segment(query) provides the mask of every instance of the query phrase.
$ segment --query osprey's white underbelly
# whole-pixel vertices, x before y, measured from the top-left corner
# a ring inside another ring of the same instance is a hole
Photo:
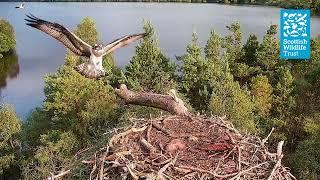
[[[102,64],[102,56],[98,57],[92,54],[91,53],[90,59],[90,63],[94,65],[94,67],[98,69],[103,71],[104,70]]]

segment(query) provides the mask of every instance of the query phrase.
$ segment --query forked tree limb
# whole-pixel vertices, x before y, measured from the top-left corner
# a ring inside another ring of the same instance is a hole
[[[121,98],[128,104],[132,104],[145,106],[157,108],[170,112],[171,114],[178,115],[188,116],[190,114],[188,110],[184,105],[183,101],[182,100],[178,98],[176,99],[169,95],[164,95],[147,92],[135,92],[127,89],[127,85],[121,84],[119,89],[115,89],[116,94]]]

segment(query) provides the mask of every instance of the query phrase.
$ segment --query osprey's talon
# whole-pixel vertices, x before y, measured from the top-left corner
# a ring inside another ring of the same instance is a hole
[[[104,77],[105,75],[106,77],[106,74],[104,70],[100,70],[100,75]]]

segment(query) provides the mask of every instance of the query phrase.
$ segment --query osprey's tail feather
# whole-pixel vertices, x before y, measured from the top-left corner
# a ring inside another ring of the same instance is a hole
[[[87,63],[83,63],[79,65],[74,67],[74,69],[82,75],[88,78],[93,79],[98,79],[105,76],[105,74],[101,71],[95,68],[92,64]]]

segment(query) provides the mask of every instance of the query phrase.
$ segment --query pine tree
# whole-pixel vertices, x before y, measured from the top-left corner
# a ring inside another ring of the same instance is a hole
[[[117,106],[116,103],[116,96],[114,93],[113,89],[110,85],[106,85],[103,81],[95,81],[84,77],[69,67],[62,67],[56,74],[49,76],[45,79],[45,91],[46,99],[44,103],[44,108],[48,113],[53,115],[52,119],[55,127],[59,129],[66,130],[70,129],[80,138],[83,143],[90,142],[90,139],[96,136],[100,136],[98,130],[104,131],[103,127],[107,128],[107,127],[112,125],[112,121]]]
[[[293,80],[294,80],[292,75],[290,69],[286,67],[279,67],[275,72],[275,80],[273,81],[277,82],[273,92],[273,107],[272,111],[273,117],[277,117],[280,119],[284,119],[289,116],[296,104],[295,101],[294,97],[292,95],[294,88]]]
[[[232,71],[235,78],[241,85],[245,85],[250,83],[251,78],[260,73],[261,71],[259,66],[258,66],[256,53],[257,53],[259,47],[259,43],[256,36],[254,35],[250,35],[247,41],[243,46],[241,50],[240,56],[241,56],[234,65],[233,67],[233,71]]]
[[[241,56],[242,52],[241,53],[242,46],[241,39],[242,41],[242,36],[241,27],[239,22],[235,22],[237,23],[233,23],[229,26],[227,26],[227,28],[231,33],[231,34],[225,37],[223,42],[223,46],[226,50],[226,53],[230,54],[228,56],[229,59],[227,59],[229,64],[230,64],[231,72],[233,71],[234,63],[238,62],[238,61]]]
[[[297,104],[303,104],[303,106],[297,106],[297,114],[303,114],[304,116],[308,116],[316,114],[319,112],[320,104],[319,105],[320,99],[320,95],[319,91],[320,85],[320,67],[312,67],[314,68],[310,68],[310,72],[306,72],[299,81],[296,86],[296,91],[295,89],[296,94],[296,98]]]
[[[230,70],[228,64],[229,63],[225,60],[224,66],[221,66],[223,72],[217,79],[218,81],[213,89],[212,94],[211,101],[209,106],[209,110],[215,115],[223,116],[226,115],[230,121],[232,121],[235,126],[244,132],[252,133],[256,131],[256,128],[254,120],[254,104],[250,95],[249,91],[245,89],[242,89],[238,82],[234,81]],[[225,57],[223,58],[228,59],[229,57]],[[228,56],[228,54],[224,55]]]
[[[204,57],[201,47],[197,43],[197,37],[196,33],[193,33],[191,43],[187,46],[186,50],[186,54],[177,59],[182,63],[179,71],[181,72],[180,77],[181,87],[182,93],[185,93],[189,100],[193,108],[199,111],[205,111],[207,108],[211,94],[211,87],[209,84],[210,77],[209,76],[209,67]],[[206,48],[209,57],[214,54],[209,55],[211,53],[215,51],[214,49],[209,49],[213,44],[209,42]]]
[[[243,53],[243,56],[241,57],[242,61],[243,62],[250,66],[257,66],[257,53],[259,46],[259,42],[256,36],[252,34],[251,34],[248,39],[246,43],[243,47],[242,49]]]
[[[47,133],[51,128],[52,123],[48,120],[50,120],[50,116],[41,108],[35,108],[37,109],[33,110],[27,119],[23,124],[23,128],[21,133],[22,135],[22,139],[25,146],[31,147],[35,147],[41,144],[40,140],[40,136]]]
[[[311,40],[311,55],[310,60],[306,61],[294,61],[292,62],[293,68],[293,74],[298,81],[302,81],[297,83],[304,83],[304,77],[307,76],[317,70],[320,66],[320,61],[319,63],[320,55],[320,35],[319,37],[313,38]]]
[[[272,87],[267,77],[263,75],[259,75],[251,79],[252,80],[250,86],[250,92],[254,99],[255,107],[256,110],[259,115],[264,117],[269,115],[272,105]]]
[[[252,99],[248,90],[242,89],[238,82],[234,81],[233,76],[229,67],[229,60],[233,58],[238,51],[235,47],[240,45],[241,33],[237,25],[233,25],[230,29],[234,31],[234,36],[230,36],[226,39],[234,45],[227,46],[227,53],[223,56],[220,55],[221,49],[220,44],[214,44],[222,41],[220,37],[216,32],[212,31],[206,46],[205,51],[206,58],[203,56],[201,48],[197,43],[197,37],[195,33],[193,35],[192,42],[187,47],[187,53],[183,56],[179,58],[182,62],[181,69],[181,81],[183,92],[187,94],[187,96],[190,100],[190,102],[196,110],[207,111],[211,111],[213,114],[222,116],[227,115],[232,122],[243,131],[252,132],[256,131],[254,120],[254,106]]]
[[[294,111],[296,107],[296,100],[293,93],[294,87],[294,81],[293,77],[289,68],[284,66],[281,66],[275,70],[274,81],[275,86],[273,88],[273,97],[272,95],[273,102],[271,111],[272,123],[271,121],[272,126],[276,128],[276,132],[272,135],[275,141],[284,140],[288,140],[292,139],[291,134],[292,136],[292,128],[296,125],[295,132],[300,127],[293,123],[295,118]]]
[[[211,29],[210,36],[205,47],[205,54],[207,59],[210,59],[215,60],[220,58],[220,53],[222,46],[221,48],[222,43],[222,39],[221,37],[216,31],[212,30]]]
[[[157,93],[167,93],[171,89],[176,87],[176,82],[175,71],[176,67],[174,63],[169,60],[164,54],[161,50],[153,27],[150,22],[145,22],[144,27],[145,32],[149,35],[143,39],[136,48],[135,54],[132,59],[126,67],[126,71],[125,74],[127,83],[129,87],[135,90],[151,91]]]
[[[264,75],[259,75],[257,76],[252,78],[250,85],[250,92],[253,98],[253,100],[255,107],[254,111],[255,113],[255,118],[257,126],[259,131],[262,136],[267,136],[270,130],[272,125],[270,113],[272,106],[272,102],[273,104],[272,98],[273,88],[269,82],[269,79]]]
[[[223,42],[223,46],[226,50],[226,53],[228,53],[228,58],[227,60],[230,66],[231,72],[235,80],[239,82],[241,86],[249,83],[252,74],[257,73],[255,72],[259,70],[255,67],[251,66],[251,64],[247,62],[250,61],[250,53],[252,54],[254,50],[256,43],[254,40],[254,36],[250,36],[245,46],[242,45],[242,34],[241,27],[239,23],[233,23],[229,26],[227,26],[228,30],[232,33],[230,35],[226,36]]]
[[[274,70],[276,64],[280,61],[279,56],[280,58],[280,45],[278,40],[275,36],[277,32],[277,25],[271,25],[263,39],[263,40],[258,50],[256,55],[257,57],[257,62],[263,71],[267,71]]]

